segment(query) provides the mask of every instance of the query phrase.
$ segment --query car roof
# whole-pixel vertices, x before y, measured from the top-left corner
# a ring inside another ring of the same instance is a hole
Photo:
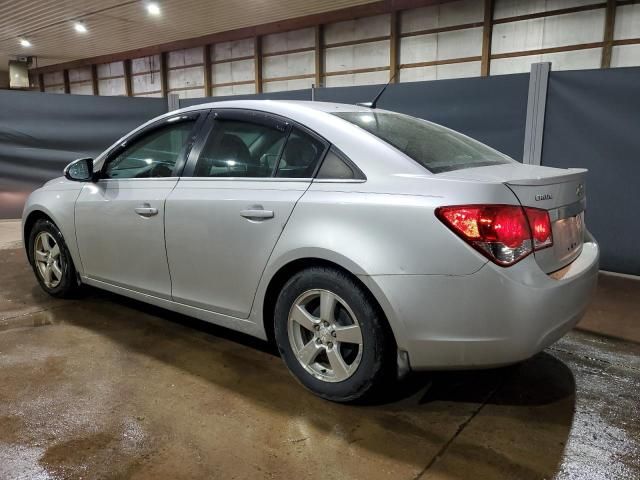
[[[171,111],[153,119],[124,136],[96,158],[96,162],[102,162],[113,148],[149,125],[165,118],[185,113],[213,109],[240,109],[260,111],[288,118],[305,126],[330,142],[349,158],[361,163],[356,163],[370,181],[376,175],[386,178],[392,173],[425,174],[425,169],[384,141],[349,122],[336,117],[331,113],[346,112],[356,112],[367,113],[388,111],[358,105],[326,102],[283,100],[222,100],[214,102],[203,103]]]
[[[212,108],[233,108],[254,109],[269,112],[278,113],[284,106],[289,111],[294,110],[305,111],[312,110],[329,113],[338,112],[371,112],[370,108],[358,105],[350,104],[326,102],[310,101],[284,100],[223,100],[219,101],[204,103],[195,105],[171,112],[172,113],[186,112],[196,110]]]

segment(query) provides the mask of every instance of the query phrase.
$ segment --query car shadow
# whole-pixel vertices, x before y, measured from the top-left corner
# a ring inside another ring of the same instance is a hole
[[[369,406],[380,406],[407,401],[423,404],[438,401],[450,401],[480,403],[484,401],[509,405],[544,405],[575,394],[575,382],[571,370],[561,361],[546,352],[542,352],[526,361],[511,366],[483,369],[422,372],[412,372],[405,378],[398,382],[394,389],[384,393]],[[99,299],[121,305],[210,336],[229,341],[275,357],[280,357],[277,347],[273,343],[236,331],[106,291],[90,288],[84,295],[88,300]],[[528,389],[515,391],[508,387],[517,379],[524,375],[534,382]],[[487,398],[487,394],[500,386],[500,395]]]
[[[358,406],[337,404],[322,400],[307,392],[293,379],[280,359],[276,348],[268,342],[111,293],[89,289],[83,300],[73,305],[83,313],[68,317],[64,322],[90,329],[133,352],[151,357],[240,396],[283,417],[302,418],[327,435],[337,436],[349,444],[355,443],[378,454],[392,457],[405,463],[423,465],[430,452],[434,456],[455,437],[451,450],[462,449],[462,456],[469,454],[483,465],[509,465],[514,462],[511,450],[527,449],[533,434],[538,446],[545,454],[533,468],[524,461],[516,466],[517,478],[545,478],[556,472],[562,458],[573,420],[576,386],[572,371],[561,361],[546,351],[516,366],[486,370],[414,373],[389,389],[377,401]],[[510,446],[505,447],[498,431],[509,430]]]

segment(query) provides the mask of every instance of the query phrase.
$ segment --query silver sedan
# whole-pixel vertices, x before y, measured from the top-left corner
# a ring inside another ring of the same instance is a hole
[[[79,159],[65,168],[65,176],[49,182],[29,196],[23,217],[25,247],[41,287],[53,296],[70,296],[83,284],[101,288],[275,342],[289,370],[308,390],[333,401],[350,401],[374,394],[407,370],[481,368],[508,364],[525,360],[563,336],[582,316],[597,279],[599,248],[584,226],[585,170],[523,165],[464,135],[432,123],[401,114],[358,106],[312,102],[268,101],[226,101],[196,106],[168,113],[132,131],[95,159]]]

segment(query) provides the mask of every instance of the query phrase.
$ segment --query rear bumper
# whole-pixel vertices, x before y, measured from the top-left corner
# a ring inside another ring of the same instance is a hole
[[[510,364],[529,358],[558,340],[579,321],[587,307],[597,282],[599,255],[599,248],[594,240],[584,243],[582,253],[565,269],[563,278],[556,280],[541,271],[532,255],[510,268],[501,268],[489,262],[474,274],[459,276],[433,275],[388,275],[367,277],[364,281],[378,298],[389,319],[400,349],[407,351],[412,369],[456,369],[489,367]]]

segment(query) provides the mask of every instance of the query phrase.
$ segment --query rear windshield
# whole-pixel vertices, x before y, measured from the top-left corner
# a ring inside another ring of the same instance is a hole
[[[514,162],[510,158],[479,142],[447,128],[416,118],[396,113],[374,112],[337,112],[333,114],[367,131],[393,146],[423,166],[432,173],[438,173],[468,168],[509,163]]]

